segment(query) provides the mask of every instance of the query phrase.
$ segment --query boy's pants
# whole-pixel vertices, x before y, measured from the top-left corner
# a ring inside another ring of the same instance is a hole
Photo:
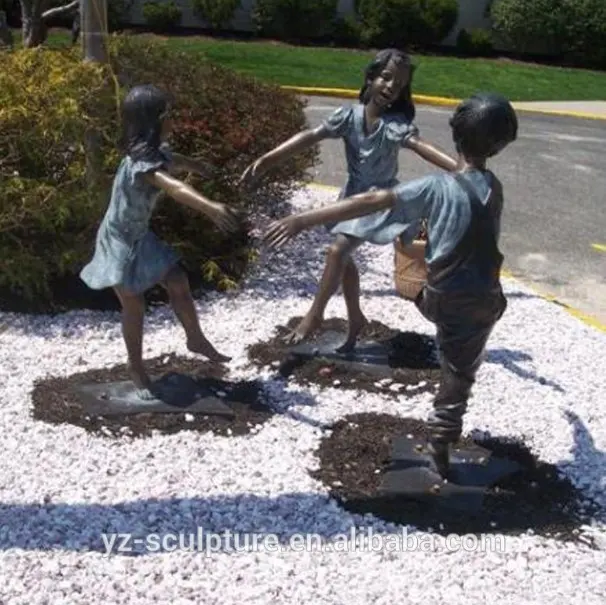
[[[500,285],[491,290],[480,294],[439,292],[427,284],[414,302],[425,318],[437,325],[437,342],[440,354],[441,382],[427,423],[430,434],[430,442],[438,444],[451,444],[458,440],[462,432],[463,418],[477,371],[482,363],[485,347],[492,330],[505,311],[507,304]]]

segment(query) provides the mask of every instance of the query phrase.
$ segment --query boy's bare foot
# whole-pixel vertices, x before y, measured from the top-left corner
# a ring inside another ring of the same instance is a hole
[[[320,327],[323,320],[313,315],[307,314],[293,331],[283,338],[283,342],[288,345],[297,345],[306,339],[309,335]]]
[[[150,379],[142,365],[134,365],[129,363],[128,367],[131,378],[136,388],[136,393],[139,398],[143,400],[153,400],[155,397],[151,390],[152,384]]]
[[[187,347],[189,351],[200,354],[206,357],[211,361],[221,363],[230,361],[232,357],[224,355],[218,352],[214,347],[206,338],[203,337],[195,341],[187,341]]]
[[[359,335],[360,333],[369,323],[366,317],[362,313],[360,315],[349,319],[348,328],[348,333],[345,341],[341,346],[336,349],[336,352],[341,353],[349,352],[354,349]]]

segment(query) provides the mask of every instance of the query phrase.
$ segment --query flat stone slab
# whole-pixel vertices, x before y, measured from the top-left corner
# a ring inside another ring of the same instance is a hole
[[[208,386],[204,384],[204,379],[196,380],[183,374],[169,373],[152,381],[152,391],[155,399],[143,399],[138,395],[136,386],[130,381],[106,383],[88,383],[72,388],[80,399],[86,412],[91,415],[108,416],[121,416],[146,413],[166,414],[186,412],[213,416],[235,417],[234,411],[226,404],[227,396],[221,397]]]
[[[308,360],[316,358],[321,358],[334,363],[346,364],[353,369],[359,370],[371,374],[375,374],[379,377],[389,377],[396,366],[393,362],[393,351],[388,345],[374,341],[364,340],[359,340],[354,349],[347,352],[337,352],[336,349],[346,341],[346,333],[332,330],[327,330],[318,336],[313,343],[304,342],[287,348],[288,359],[283,363],[287,365],[294,360]]]
[[[380,490],[383,494],[408,497],[417,500],[427,501],[440,507],[469,512],[479,512],[482,508],[486,494],[491,487],[509,475],[523,469],[519,464],[508,459],[492,456],[490,452],[478,446],[469,447],[451,450],[449,479],[445,481],[434,469],[432,459],[426,450],[426,442],[415,438],[402,437],[394,440],[388,470],[384,475]]]

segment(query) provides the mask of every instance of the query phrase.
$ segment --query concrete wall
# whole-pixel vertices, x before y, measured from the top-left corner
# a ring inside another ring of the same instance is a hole
[[[454,45],[459,31],[463,28],[480,28],[489,26],[489,20],[484,17],[485,10],[490,0],[459,0],[459,21],[451,33],[444,41],[444,45]],[[256,0],[241,0],[241,5],[236,11],[230,25],[229,29],[240,31],[252,31],[251,10]],[[173,0],[182,9],[182,17],[181,26],[186,27],[207,27],[206,23],[195,15],[190,0]],[[130,13],[130,23],[134,25],[145,25],[145,20],[142,13],[142,7],[145,0],[135,0]],[[347,14],[353,11],[354,0],[338,0],[338,13]]]

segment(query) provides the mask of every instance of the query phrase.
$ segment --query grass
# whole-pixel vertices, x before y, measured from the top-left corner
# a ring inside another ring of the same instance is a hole
[[[416,55],[414,60],[418,65],[413,88],[413,93],[455,98],[462,98],[479,90],[498,91],[514,101],[545,101],[606,100],[606,72],[528,64],[504,59],[465,59],[449,57]],[[204,56],[216,63],[259,79],[280,85],[291,85],[359,89],[362,79],[363,70],[373,53],[366,51],[311,47],[299,47],[273,42],[252,42],[235,41],[198,36],[161,38],[173,47],[196,56]],[[48,37],[50,45],[61,44],[67,39],[67,35],[55,33]]]

